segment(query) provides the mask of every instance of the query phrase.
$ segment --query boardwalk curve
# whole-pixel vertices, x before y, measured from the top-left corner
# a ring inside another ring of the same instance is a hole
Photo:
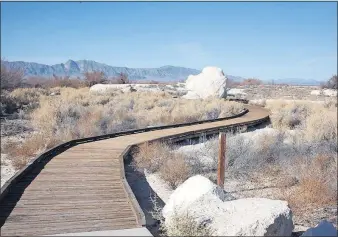
[[[5,184],[1,191],[0,202],[1,213],[0,215],[1,235],[45,235],[82,232],[112,230],[137,228],[146,225],[144,215],[135,198],[125,178],[124,165],[124,160],[130,149],[134,145],[149,141],[162,139],[176,141],[204,134],[216,133],[221,130],[243,125],[254,126],[263,122],[269,118],[268,111],[260,107],[247,105],[248,111],[235,118],[205,123],[174,127],[167,126],[160,128],[138,130],[132,133],[124,132],[116,134],[76,140],[63,144],[41,156],[28,165]]]

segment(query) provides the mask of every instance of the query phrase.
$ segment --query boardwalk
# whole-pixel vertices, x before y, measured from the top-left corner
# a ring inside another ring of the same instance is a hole
[[[10,191],[1,202],[1,235],[46,235],[68,233],[125,229],[141,227],[143,223],[139,212],[138,205],[126,183],[124,175],[123,156],[131,145],[171,136],[204,130],[219,128],[233,124],[239,124],[264,118],[268,116],[268,111],[258,107],[248,106],[250,112],[238,118],[228,120],[154,131],[123,136],[74,146],[52,158],[49,162],[43,163],[30,172],[12,187]]]

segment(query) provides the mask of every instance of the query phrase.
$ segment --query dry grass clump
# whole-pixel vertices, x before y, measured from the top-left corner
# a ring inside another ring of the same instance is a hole
[[[27,139],[23,143],[15,142],[9,142],[1,148],[3,148],[2,152],[8,154],[12,164],[16,170],[18,170],[25,166],[30,159],[34,157],[39,153],[45,151],[43,150],[51,148],[56,145],[60,142],[60,141],[53,138],[40,133],[36,133]]]
[[[174,189],[179,185],[189,178],[190,172],[190,168],[188,164],[183,155],[178,154],[174,153],[171,153],[167,159],[165,159],[162,165],[159,170],[160,177],[165,181],[166,181],[169,186]]]
[[[306,128],[304,130],[306,139],[310,141],[322,141],[324,140],[329,141],[333,141],[333,142],[337,141],[337,111],[323,110],[317,110],[319,111],[314,111],[311,115],[306,118],[305,123]]]
[[[276,102],[269,102],[267,106],[272,112],[271,119],[273,128],[284,130],[293,129],[300,132],[300,135],[304,141],[315,143],[320,143],[325,142],[335,149],[337,150],[337,107],[332,103],[295,102],[275,101]]]
[[[146,142],[138,146],[133,152],[133,159],[135,167],[142,170],[145,169],[150,172],[152,173],[158,171],[166,158],[165,155],[171,152],[169,148],[166,144],[159,142],[150,143]]]
[[[154,142],[150,144],[148,143],[141,144],[137,148],[133,153],[133,157],[134,167],[138,169],[144,170],[144,169],[151,173],[158,172],[160,176],[170,187],[175,188],[189,177],[190,172],[190,168],[184,156],[172,152],[170,146],[164,143],[158,142]]]
[[[187,212],[180,214],[178,214],[176,210],[172,218],[171,216],[170,222],[168,221],[166,222],[162,214],[162,207],[159,203],[157,196],[150,196],[150,200],[152,204],[152,210],[151,212],[152,218],[159,221],[159,232],[160,230],[159,236],[213,236],[216,232],[209,226],[207,226],[207,223],[200,223],[191,215]]]
[[[213,236],[215,232],[213,229],[208,226],[204,225],[203,223],[201,224],[194,219],[187,211],[185,214],[175,214],[171,219],[170,223],[165,222],[163,229],[164,229],[165,236]]]
[[[18,105],[19,108],[23,108],[27,110],[31,110],[37,108],[39,105],[40,97],[43,95],[48,95],[49,91],[44,89],[36,88],[19,88],[11,92],[10,96],[15,100]]]
[[[296,161],[298,169],[298,178],[299,182],[294,188],[288,191],[283,192],[283,198],[287,200],[292,208],[297,212],[305,209],[310,206],[312,207],[318,207],[330,205],[335,205],[337,198],[337,157],[331,154],[325,154],[323,155],[317,155],[314,159],[307,161],[303,158]]]
[[[308,103],[298,103],[294,102],[288,103],[284,101],[273,101],[275,102],[271,102],[267,103],[266,107],[272,111],[272,115],[270,117],[272,124],[274,128],[283,129],[295,129],[297,126],[301,126],[303,122],[310,113],[312,109],[312,105],[310,107]]]
[[[49,95],[51,94],[51,90],[44,89],[38,88],[17,88],[10,92],[5,90],[4,89],[1,93],[1,113],[4,114],[12,114],[19,111],[24,111],[25,114],[30,112],[39,106],[41,96],[45,95]]]
[[[7,90],[2,90],[0,96],[1,96],[0,105],[0,110],[1,116],[14,113],[14,112],[18,111],[18,107],[16,102],[14,98],[11,95],[10,97],[10,92],[6,91]]]

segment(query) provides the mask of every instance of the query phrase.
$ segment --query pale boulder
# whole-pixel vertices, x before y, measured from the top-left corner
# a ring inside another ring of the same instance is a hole
[[[262,198],[250,198],[234,200],[216,185],[212,183],[210,184],[208,179],[202,176],[196,177],[195,175],[178,187],[179,191],[172,194],[163,210],[163,214],[165,218],[165,225],[171,229],[175,219],[175,215],[187,215],[195,220],[198,224],[208,226],[212,231],[214,236],[290,236],[293,230],[292,213],[286,201],[273,200]]]
[[[333,97],[337,97],[337,90],[331,89],[325,89],[324,88],[323,93],[325,96]]]
[[[337,90],[331,89],[324,89],[322,90],[312,90],[310,93],[311,95],[320,96],[337,97]]]
[[[205,99],[209,97],[226,98],[226,87],[227,79],[223,73],[222,69],[215,67],[205,67],[200,74],[196,75],[191,75],[186,79],[185,87],[188,92],[183,98],[196,98]]]
[[[199,199],[204,196],[215,196],[221,200],[232,199],[229,195],[226,195],[225,191],[218,186],[213,183],[207,178],[201,175],[196,175],[188,179],[175,190],[171,195],[165,206],[162,211],[163,217],[167,218],[174,214],[175,211],[183,211],[187,208],[193,203]]]
[[[322,95],[322,91],[320,90],[313,90],[309,93],[312,95],[318,96]]]

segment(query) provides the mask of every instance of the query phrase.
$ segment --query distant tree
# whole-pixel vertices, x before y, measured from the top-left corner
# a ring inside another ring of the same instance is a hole
[[[129,84],[129,82],[128,75],[124,73],[121,72],[118,76],[117,79],[117,84]]]
[[[242,81],[244,82],[241,82],[241,85],[261,85],[264,83],[260,80],[255,78],[249,78]]]
[[[25,82],[28,87],[40,88],[44,87],[45,83],[46,85],[48,81],[51,81],[47,78],[46,78],[38,76],[30,76],[32,77],[28,77]]]
[[[229,88],[234,88],[240,85],[240,83],[235,81],[232,79],[227,79],[227,82],[226,87]]]
[[[321,84],[322,89],[323,88],[334,89],[338,89],[338,86],[337,75],[333,75],[327,82]]]
[[[24,71],[20,68],[8,66],[6,65],[1,61],[1,89],[4,89],[11,90],[22,86],[24,74]]]
[[[101,83],[105,83],[107,82],[107,78],[105,74],[103,72],[99,71],[94,71],[92,72],[86,72],[84,73],[85,81],[88,86],[90,86]]]

